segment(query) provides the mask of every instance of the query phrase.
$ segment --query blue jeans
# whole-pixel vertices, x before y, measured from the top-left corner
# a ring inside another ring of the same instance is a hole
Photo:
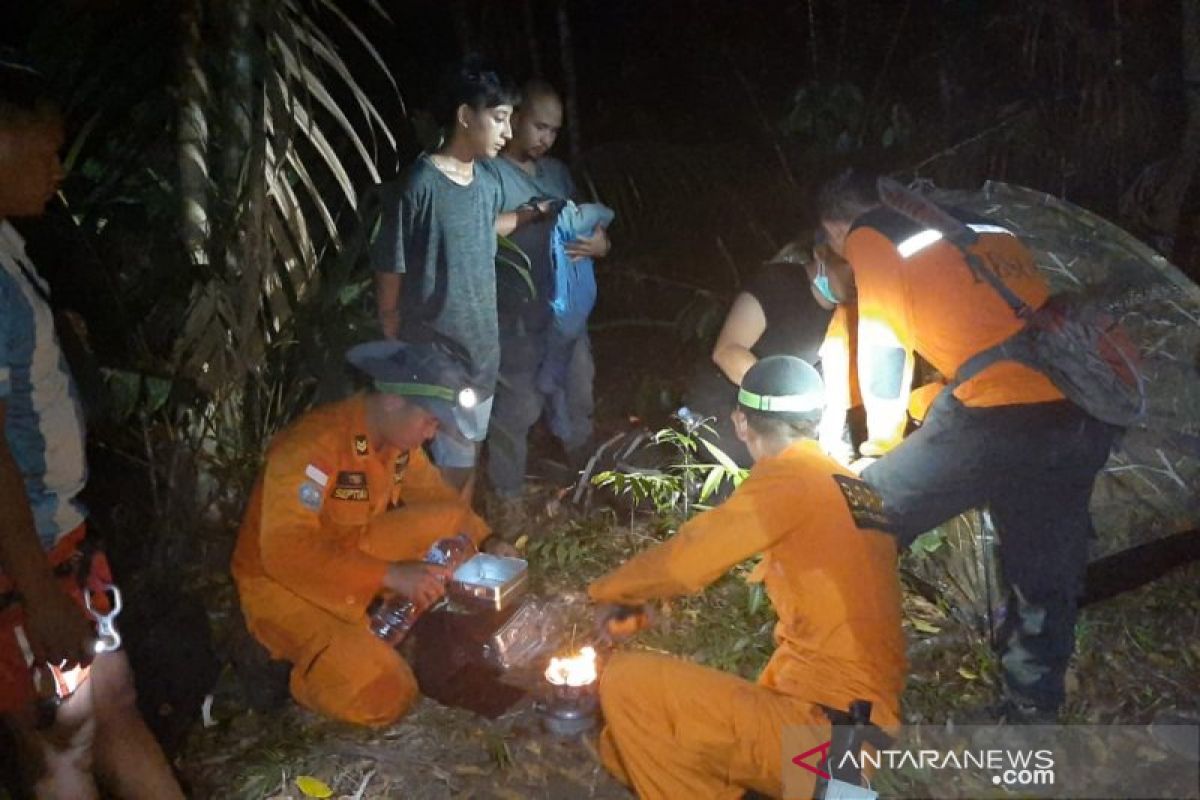
[[[480,443],[439,430],[429,445],[431,460],[440,468],[455,468],[462,469],[475,467]],[[489,397],[479,403],[473,411],[487,423],[489,416],[493,415],[494,397]]]
[[[983,408],[965,407],[946,389],[935,400],[922,427],[861,475],[882,497],[886,514],[902,546],[908,546],[918,535],[971,508],[989,507],[998,528],[1001,575],[1009,591],[1007,614],[998,639],[1006,689],[1013,699],[1055,711],[1065,699],[1064,676],[1073,647],[1078,601],[1087,564],[1088,541],[1094,534],[1088,507],[1095,476],[1104,465],[1118,429],[1093,418],[1068,401]]]

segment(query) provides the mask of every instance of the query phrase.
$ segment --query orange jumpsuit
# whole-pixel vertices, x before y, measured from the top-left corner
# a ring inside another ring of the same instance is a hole
[[[273,656],[292,662],[290,690],[300,704],[340,720],[371,725],[387,725],[405,714],[419,693],[412,671],[394,649],[372,635],[364,611],[381,587],[389,562],[421,559],[435,540],[465,531],[478,545],[490,530],[443,480],[420,447],[408,452],[373,452],[366,436],[364,395],[357,396],[313,410],[276,437],[268,450],[265,466],[250,499],[233,556],[232,569],[248,628]]]
[[[826,452],[837,456],[846,449],[842,441],[849,409],[863,405],[854,366],[857,360],[857,306],[852,303],[838,304],[831,318],[823,341],[818,351],[825,386],[826,406],[821,422],[818,438]]]
[[[599,693],[606,723],[600,752],[607,768],[644,798],[739,798],[747,787],[775,796],[781,795],[785,764],[782,740],[784,726],[808,726],[809,747],[821,743],[816,731],[828,732],[828,723],[818,704],[845,710],[855,698],[873,701],[872,720],[885,727],[899,725],[899,706],[906,668],[894,539],[874,530],[879,510],[867,486],[823,454],[815,441],[802,441],[755,465],[749,476],[724,504],[687,522],[672,539],[641,554],[588,587],[596,602],[631,604],[698,591],[747,558],[762,552],[763,558],[750,579],[763,582],[780,620],[775,629],[777,648],[756,684],[701,666],[659,655],[627,653],[614,657],[601,674]],[[811,798],[812,774],[787,763],[789,785]]]
[[[952,378],[970,357],[1008,338],[1024,325],[989,285],[971,273],[956,247],[945,241],[937,241],[904,258],[888,232],[889,217],[881,213],[864,217],[845,240],[845,257],[853,266],[859,309],[859,377],[867,412],[870,439],[886,450],[899,442],[906,422],[914,352],[918,353],[943,375]],[[967,407],[987,407],[1055,401],[1064,397],[1044,375],[1015,361],[999,361],[954,389],[954,396]],[[1048,288],[1029,252],[1015,236],[997,232],[983,232],[974,250],[1005,283],[1034,309],[1040,307],[1048,297]],[[891,350],[904,351],[905,371],[897,393],[892,379],[882,381],[889,386],[881,392],[877,367]],[[870,224],[877,215],[882,220],[880,229]]]

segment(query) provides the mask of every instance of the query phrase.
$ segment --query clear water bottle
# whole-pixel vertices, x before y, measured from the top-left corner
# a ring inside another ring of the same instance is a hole
[[[371,629],[378,637],[394,648],[402,643],[418,618],[425,612],[425,607],[418,608],[412,601],[400,595],[388,592],[377,595],[368,607],[367,613]],[[440,539],[431,546],[424,559],[426,563],[447,567],[452,572],[478,552],[472,540],[465,533],[452,537]]]
[[[397,594],[388,593],[377,595],[368,607],[367,612],[372,633],[394,648],[401,644],[418,616],[415,612],[415,603]]]
[[[434,543],[424,559],[427,563],[445,566],[453,571],[478,553],[473,541],[464,533],[453,537],[441,539]]]

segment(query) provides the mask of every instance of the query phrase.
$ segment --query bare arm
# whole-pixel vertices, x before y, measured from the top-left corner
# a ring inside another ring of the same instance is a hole
[[[501,236],[508,236],[518,228],[527,224],[545,219],[549,215],[551,206],[550,201],[543,201],[534,206],[523,206],[513,211],[500,213],[497,217],[495,225],[495,232]]]
[[[398,339],[400,327],[400,317],[399,308],[402,277],[402,273],[382,272],[375,272],[375,279],[377,314],[385,339]]]
[[[735,385],[740,385],[742,377],[758,360],[751,350],[766,330],[765,315],[759,302],[753,295],[743,292],[738,295],[727,317],[712,353],[712,359],[730,381]]]
[[[36,659],[58,663],[62,659],[75,663],[87,659],[86,647],[92,639],[92,633],[79,610],[70,599],[57,585],[37,534],[22,475],[4,436],[0,434],[0,568],[22,595],[26,614],[26,634]],[[4,431],[7,405],[0,399],[0,432]]]

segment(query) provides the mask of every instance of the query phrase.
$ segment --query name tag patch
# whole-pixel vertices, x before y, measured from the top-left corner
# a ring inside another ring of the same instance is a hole
[[[858,528],[887,529],[887,519],[884,512],[882,498],[866,483],[859,479],[843,475],[832,476],[842,493],[854,522]]]
[[[333,497],[340,500],[366,501],[370,498],[365,473],[350,471],[340,471],[337,476],[335,487],[332,493]]]

